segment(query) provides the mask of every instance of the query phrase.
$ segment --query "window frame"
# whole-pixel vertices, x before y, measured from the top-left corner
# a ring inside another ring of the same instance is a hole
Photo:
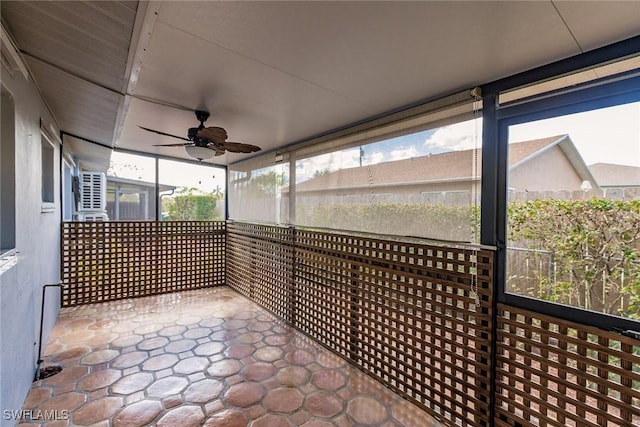
[[[226,177],[224,191],[225,195],[224,204],[224,211],[225,215],[222,220],[226,221],[228,218],[228,198],[227,194],[229,186],[229,173],[228,166],[224,165],[220,165],[203,161],[194,160],[143,152],[135,150],[116,148],[112,152],[149,158],[154,160],[154,178],[153,182],[156,190],[149,194],[149,198],[153,197],[154,201],[155,213],[154,218],[146,221],[162,221],[161,215],[160,196],[160,180],[159,165],[161,160],[165,160],[174,161],[186,164],[211,166],[214,169],[224,171]],[[66,134],[62,132],[63,137]]]
[[[42,212],[51,212],[55,210],[56,202],[56,194],[55,190],[56,184],[56,146],[47,135],[44,131],[41,131],[41,190]],[[48,158],[44,158],[46,154]]]
[[[62,159],[61,178],[61,189],[60,193],[61,203],[61,221],[72,221],[75,211],[75,205],[73,188],[74,168],[73,160],[69,160],[65,155]]]
[[[495,150],[497,173],[494,181],[497,185],[495,196],[495,237],[499,241],[496,260],[496,273],[497,301],[506,304],[559,318],[613,331],[640,330],[640,321],[609,314],[597,312],[507,292],[506,285],[507,242],[506,235],[507,226],[508,172],[508,128],[512,125],[635,102],[640,102],[640,77],[635,73],[629,73],[621,78],[614,76],[584,84],[550,96],[544,94],[534,99],[503,106],[497,106],[491,113],[495,126],[487,127],[494,132]]]
[[[12,259],[16,252],[17,241],[16,232],[17,225],[16,206],[16,171],[15,104],[15,100],[13,95],[4,85],[0,85],[2,94],[2,104],[0,121],[2,125],[2,135],[0,145],[0,186],[0,218],[4,218],[5,223],[0,223],[1,227],[0,234],[0,266],[2,266]]]

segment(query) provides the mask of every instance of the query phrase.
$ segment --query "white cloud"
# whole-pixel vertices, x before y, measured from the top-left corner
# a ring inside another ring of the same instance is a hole
[[[386,161],[386,157],[385,153],[380,151],[377,151],[370,154],[365,154],[365,159],[366,163],[371,165],[379,163]]]
[[[350,149],[326,154],[305,159],[299,161],[296,166],[296,179],[298,183],[312,178],[315,172],[326,171],[324,170],[334,171],[346,168],[359,166],[359,149]]]
[[[472,149],[481,145],[482,135],[481,122],[476,123],[474,120],[471,120],[442,127],[436,130],[433,134],[425,139],[424,146],[437,152],[444,151],[455,151]]]
[[[417,157],[420,155],[417,148],[414,145],[409,147],[402,148],[400,149],[392,150],[390,154],[390,158],[389,160],[393,161],[400,160]]]

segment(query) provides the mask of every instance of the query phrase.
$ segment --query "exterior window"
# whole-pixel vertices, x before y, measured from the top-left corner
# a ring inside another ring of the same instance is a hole
[[[124,153],[114,152],[111,157],[110,167],[106,176],[107,186],[107,214],[110,220],[121,220],[125,221],[136,220],[156,220],[156,210],[155,184],[156,176],[156,159],[149,157]]]
[[[544,311],[547,302],[566,312],[568,307],[576,308],[574,319],[601,326],[615,327],[614,317],[640,321],[640,93],[636,78],[610,83],[600,98],[589,97],[589,89],[533,102],[523,113],[510,117],[506,113],[501,128],[508,141],[507,206],[505,280],[506,297],[523,297],[529,300],[507,300]],[[620,94],[608,97],[607,92]]]
[[[225,216],[225,192],[226,174],[224,169],[205,164],[196,164],[171,160],[159,159],[159,196],[162,220],[191,220],[204,221],[223,220]]]
[[[0,162],[0,256],[15,248],[16,238],[15,231],[16,227],[15,214],[15,114],[13,98],[9,92],[2,85],[1,98],[1,104],[0,111],[1,117]]]
[[[41,149],[42,193],[42,199],[43,203],[54,203],[55,199],[55,192],[54,190],[55,186],[54,173],[55,169],[54,150],[53,144],[47,138],[43,132],[41,135]]]

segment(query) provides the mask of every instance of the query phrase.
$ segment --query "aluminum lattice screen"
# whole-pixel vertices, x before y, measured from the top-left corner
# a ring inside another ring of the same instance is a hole
[[[192,221],[160,222],[145,221],[135,222],[68,222],[62,223],[61,242],[62,249],[61,276],[63,282],[62,305],[67,306],[99,302],[220,285],[225,283],[225,223]]]
[[[294,326],[346,358],[366,372],[429,410],[435,415],[459,425],[488,425],[489,411],[490,339],[492,252],[477,252],[478,287],[481,303],[478,308],[470,295],[472,270],[476,268],[475,252],[467,248],[446,248],[415,243],[397,242],[360,236],[249,224],[230,224],[228,230],[228,284],[276,313],[291,313],[291,321]],[[293,288],[289,293],[286,284],[293,270]],[[295,245],[291,246],[290,235],[284,233],[293,233]]]
[[[231,222],[227,225],[228,229],[227,246],[227,283],[230,287],[255,301],[287,321],[291,321],[293,281],[293,228]]]
[[[509,306],[499,305],[497,385],[496,409],[498,418],[496,425],[515,426],[530,425],[577,426],[640,426],[640,345],[638,341],[615,333],[557,319]]]
[[[324,344],[351,358],[352,362],[390,387],[428,408],[432,413],[459,425],[485,425],[488,421],[489,366],[490,360],[490,287],[492,271],[492,253],[481,251],[477,253],[478,287],[481,303],[479,308],[470,296],[471,282],[471,269],[476,267],[473,250],[393,241],[352,235],[296,230],[296,296],[295,325]]]

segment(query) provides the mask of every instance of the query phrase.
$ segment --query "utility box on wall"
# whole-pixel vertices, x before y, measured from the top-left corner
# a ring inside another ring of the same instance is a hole
[[[106,221],[109,219],[106,213],[106,207],[107,203],[106,196],[106,177],[104,173],[100,172],[81,172],[79,178],[79,200],[77,208],[76,219],[79,221]]]

